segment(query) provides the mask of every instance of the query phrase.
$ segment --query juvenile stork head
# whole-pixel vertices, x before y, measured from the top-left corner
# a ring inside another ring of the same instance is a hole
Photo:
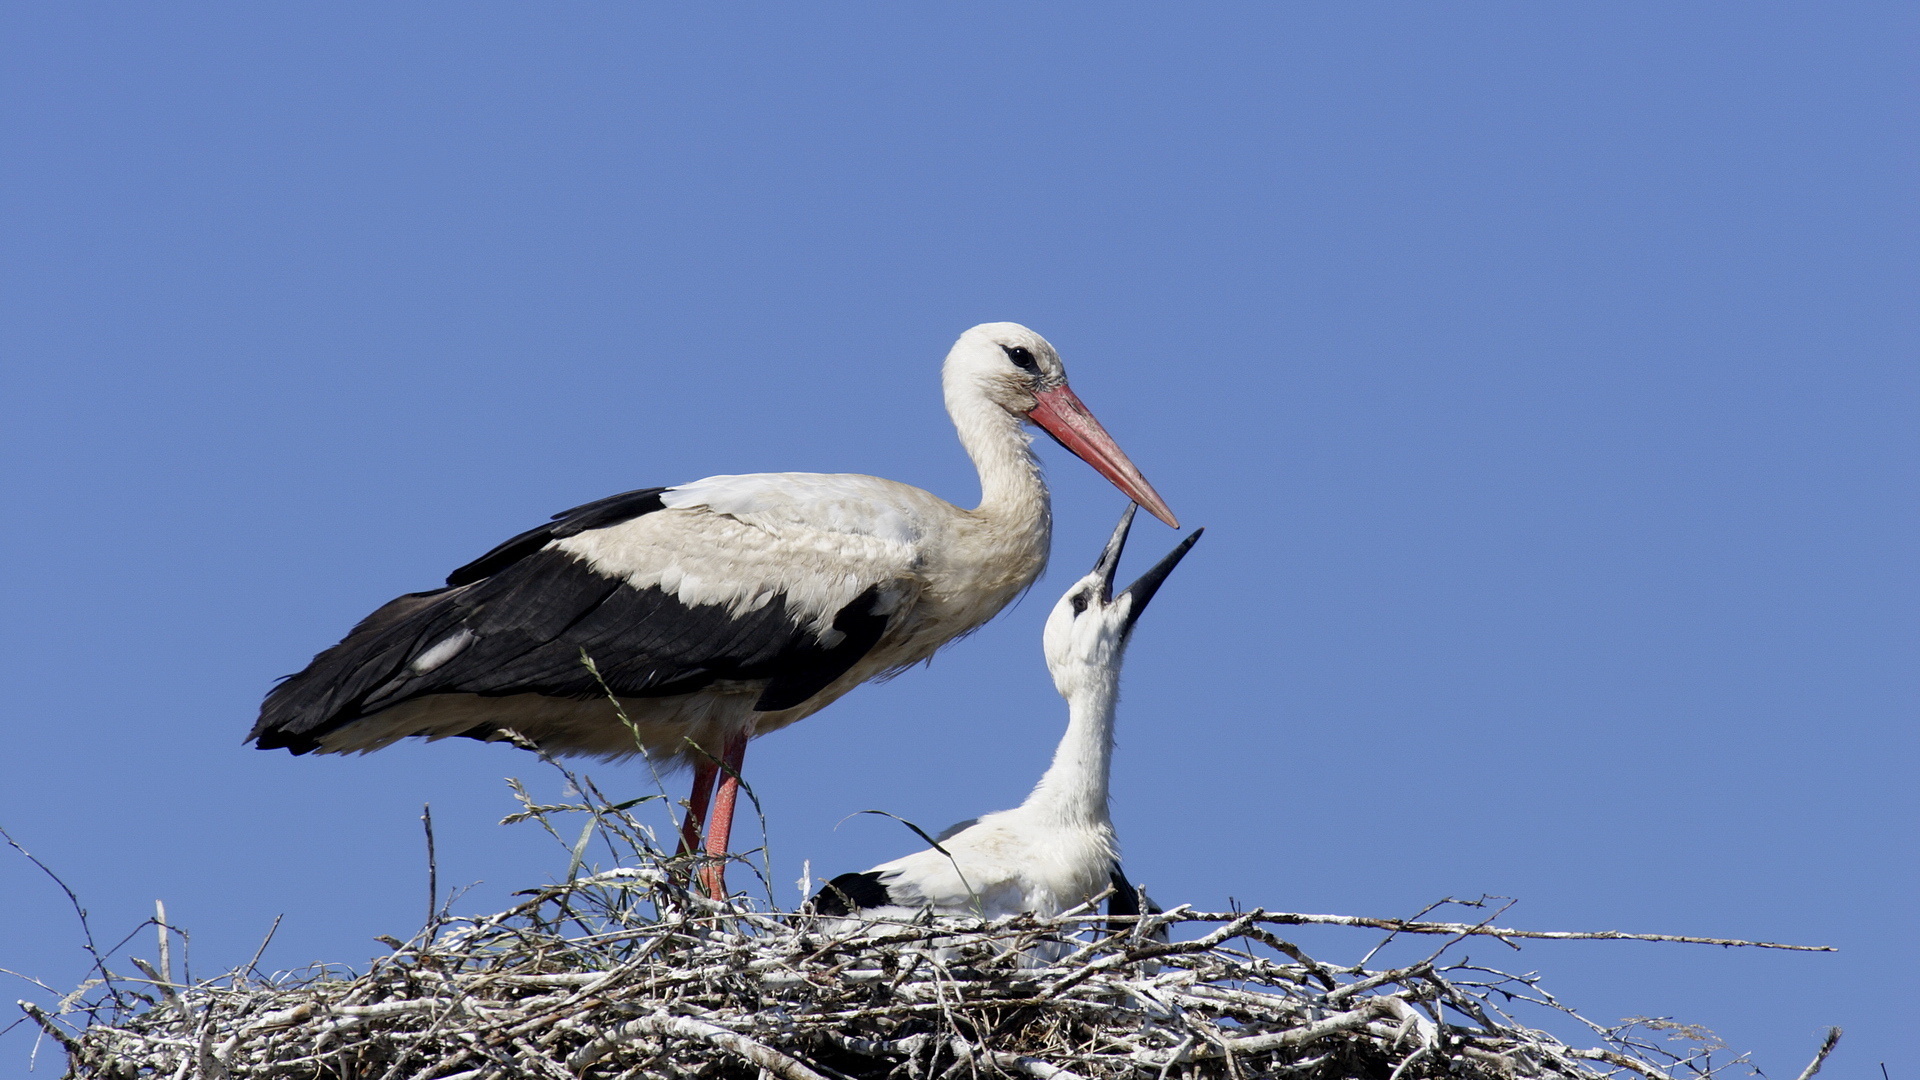
[[[1098,471],[1134,501],[1171,527],[1179,528],[1172,511],[1071,388],[1056,349],[1035,331],[1014,322],[975,325],[960,337],[948,355],[943,374],[947,399],[956,419],[968,413],[964,403],[981,399],[1017,419],[1035,424],[1066,449]]]
[[[1205,531],[1198,528],[1172,551],[1127,588],[1115,594],[1114,580],[1136,507],[1129,504],[1094,569],[1068,589],[1052,610],[1044,631],[1043,646],[1048,667],[1061,696],[1072,698],[1076,692],[1092,688],[1090,680],[1110,680],[1116,675],[1133,628],[1162,583]]]

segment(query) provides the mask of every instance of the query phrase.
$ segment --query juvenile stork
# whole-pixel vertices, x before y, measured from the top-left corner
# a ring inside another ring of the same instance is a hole
[[[1116,835],[1109,813],[1109,782],[1120,671],[1132,629],[1159,587],[1205,530],[1196,530],[1138,580],[1116,595],[1113,581],[1134,511],[1130,504],[1092,572],[1072,585],[1055,606],[1044,629],[1043,649],[1056,689],[1068,701],[1069,722],[1049,768],[1022,805],[956,824],[942,833],[931,847],[866,871],[833,877],[808,903],[811,913],[853,920],[911,919],[923,912],[990,919],[1023,912],[1051,916],[1084,904],[1111,886],[1108,915],[1140,915],[1139,896],[1122,872]]]
[[[249,738],[258,748],[327,753],[373,751],[408,736],[501,739],[513,732],[552,753],[617,758],[642,752],[657,764],[695,768],[682,845],[693,850],[712,798],[705,883],[718,894],[746,743],[816,712],[863,682],[899,671],[986,622],[1037,579],[1051,544],[1049,496],[1023,423],[1036,424],[1168,525],[1178,525],[1165,503],[1074,393],[1054,347],[1017,323],[990,323],[963,333],[942,368],[946,407],[981,478],[981,503],[966,511],[915,487],[865,475],[790,473],[714,476],[685,485],[630,491],[568,510],[454,571],[442,589],[402,596],[381,607],[268,695]],[[609,690],[633,725],[619,721]]]

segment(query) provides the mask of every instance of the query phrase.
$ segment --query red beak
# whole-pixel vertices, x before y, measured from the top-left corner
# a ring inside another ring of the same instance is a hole
[[[1036,393],[1037,406],[1026,415],[1071,452],[1097,470],[1134,501],[1166,524],[1177,529],[1179,525],[1171,510],[1072,390],[1064,384],[1057,388]]]

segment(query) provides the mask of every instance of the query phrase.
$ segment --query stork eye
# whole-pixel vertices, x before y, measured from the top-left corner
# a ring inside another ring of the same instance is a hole
[[[1075,615],[1079,615],[1084,613],[1088,607],[1089,599],[1087,593],[1082,592],[1072,595],[1070,602]]]
[[[1024,346],[1003,346],[1003,349],[1014,364],[1024,370],[1031,372],[1037,372],[1038,364],[1032,352]]]

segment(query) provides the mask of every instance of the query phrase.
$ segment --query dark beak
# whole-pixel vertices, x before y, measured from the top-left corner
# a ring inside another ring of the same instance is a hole
[[[1174,549],[1138,579],[1124,590],[1123,595],[1132,595],[1133,601],[1127,616],[1125,632],[1129,633],[1161,585],[1201,536],[1205,529],[1196,529]]]
[[[1113,595],[1113,584],[1134,516],[1139,507],[1130,501],[1093,570],[1101,575],[1102,583],[1100,600],[1103,605],[1111,602]]]

